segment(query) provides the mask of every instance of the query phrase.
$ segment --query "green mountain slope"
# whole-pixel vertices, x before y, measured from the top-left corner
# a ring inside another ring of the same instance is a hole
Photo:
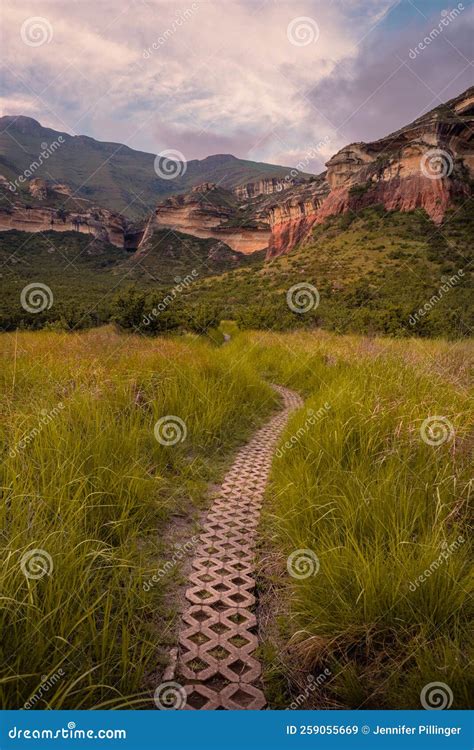
[[[190,292],[191,301],[195,298],[219,306],[221,318],[237,319],[240,325],[248,328],[293,329],[318,326],[340,332],[385,333],[394,335],[433,336],[457,336],[472,335],[474,328],[474,252],[472,246],[474,223],[473,199],[450,210],[442,227],[436,227],[421,209],[410,213],[388,212],[378,206],[364,210],[357,215],[349,214],[331,219],[314,230],[309,241],[291,253],[254,269],[241,269],[197,283]],[[297,283],[306,287],[301,299],[301,306],[308,302],[310,309],[303,313],[292,311],[287,302],[287,292]],[[318,290],[319,303],[311,305],[311,300],[318,300],[309,283]]]
[[[350,214],[332,219],[314,230],[311,239],[290,254],[265,263],[261,254],[242,256],[216,240],[203,240],[167,230],[157,232],[145,252],[133,254],[74,232],[30,234],[15,231],[0,233],[0,260],[4,293],[0,301],[0,327],[7,330],[19,325],[38,327],[58,320],[74,328],[106,321],[112,317],[116,298],[132,287],[144,298],[144,307],[185,278],[192,280],[180,291],[175,314],[182,308],[205,305],[221,319],[236,319],[241,327],[280,330],[320,327],[341,332],[382,333],[405,336],[470,336],[474,329],[474,255],[471,239],[474,227],[473,201],[452,209],[441,227],[436,227],[420,209],[411,213],[386,212],[380,207],[366,209],[356,217]],[[27,315],[19,303],[22,287],[33,282],[48,284],[54,292],[54,305],[40,314]],[[295,285],[303,285],[302,305],[309,301],[310,309],[302,314],[290,310],[286,295]],[[319,303],[313,304],[314,294],[308,284],[318,289]]]
[[[134,253],[102,241],[93,240],[90,235],[73,232],[53,232],[30,233],[14,231],[0,232],[0,281],[2,292],[0,299],[0,330],[10,330],[17,326],[40,327],[47,323],[61,322],[72,328],[98,324],[109,320],[116,296],[136,285],[148,293],[161,294],[186,278],[185,288],[212,274],[220,273],[243,266],[254,266],[263,262],[263,253],[247,256],[232,250],[224,243],[211,239],[200,239],[168,230],[157,232],[144,252]],[[28,313],[21,305],[21,292],[29,284],[49,286],[54,301],[50,308],[41,312]]]
[[[163,198],[170,195],[185,192],[195,185],[204,182],[215,182],[226,188],[231,188],[244,183],[271,177],[283,177],[288,174],[290,168],[240,159],[228,154],[210,156],[202,160],[187,161],[185,174],[174,179],[161,179],[154,170],[155,155],[134,150],[122,144],[102,142],[86,136],[72,136],[44,127],[32,118],[21,116],[5,116],[0,118],[0,172],[9,180],[14,180],[35,162],[44,148],[56,141],[59,145],[54,151],[34,172],[33,176],[68,183],[80,196],[93,200],[107,208],[120,212],[131,218],[143,217]]]

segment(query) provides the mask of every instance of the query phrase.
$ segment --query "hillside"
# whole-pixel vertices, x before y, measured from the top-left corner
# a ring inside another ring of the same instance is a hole
[[[185,288],[212,274],[221,273],[243,266],[259,266],[264,260],[260,253],[249,257],[232,250],[217,240],[200,239],[167,230],[156,233],[146,249],[135,253],[77,231],[30,233],[15,231],[0,232],[0,257],[2,294],[0,298],[0,329],[9,330],[19,325],[37,328],[47,323],[59,324],[65,329],[82,328],[110,320],[117,296],[135,284],[145,291],[164,297],[167,290],[186,279]],[[40,286],[46,284],[54,301],[51,307],[38,314],[25,312],[20,303],[22,289],[29,284]]]
[[[313,227],[336,215],[356,212],[378,204],[390,211],[408,212],[421,208],[435,224],[441,224],[447,211],[459,199],[465,199],[470,195],[474,161],[473,129],[474,117],[474,87],[456,97],[435,108],[413,122],[377,141],[352,143],[341,149],[328,160],[326,171],[307,180],[286,180],[278,185],[259,186],[256,191],[239,189],[222,201],[222,187],[207,183],[185,194],[159,201],[148,223],[147,233],[167,226],[200,237],[219,237],[234,249],[246,253],[267,249],[267,259],[290,252],[309,236]]]
[[[198,238],[164,229],[155,232],[143,250],[131,252],[75,232],[30,235],[20,232],[0,232],[0,257],[5,291],[1,303],[1,328],[10,329],[19,323],[36,327],[59,320],[73,328],[107,321],[113,315],[115,300],[132,286],[143,295],[143,310],[183,278],[193,274],[191,283],[181,290],[172,308],[178,317],[184,307],[208,306],[221,319],[236,319],[242,328],[285,329],[320,327],[341,332],[385,333],[393,335],[458,337],[472,334],[474,327],[473,249],[471,239],[474,228],[473,199],[450,210],[441,229],[432,223],[421,209],[408,213],[386,211],[380,206],[364,209],[360,213],[333,217],[313,228],[309,239],[292,252],[264,263],[263,252],[245,256],[215,240]],[[18,303],[22,286],[33,281],[46,282],[54,292],[54,306],[38,315],[27,315]],[[287,301],[288,291],[297,284],[316,287],[320,299],[304,315],[291,311]]]
[[[288,329],[317,326],[342,332],[461,336],[469,334],[474,326],[472,280],[472,198],[473,141],[472,136],[474,89],[470,89],[395,132],[375,142],[349,144],[328,160],[326,172],[310,179],[285,180],[256,173],[275,168],[242,161],[230,156],[212,156],[200,162],[190,162],[184,176],[168,181],[149,176],[151,154],[138,154],[125,147],[68,136],[47,162],[48,173],[54,165],[63,172],[44,180],[35,176],[12,194],[4,177],[0,182],[0,232],[0,247],[6,291],[1,304],[1,325],[8,330],[20,323],[38,328],[46,322],[76,327],[113,319],[116,295],[120,294],[126,309],[130,285],[135,287],[129,303],[145,310],[179,280],[193,273],[192,283],[179,291],[183,306],[212,308],[210,318],[237,319],[244,328]],[[155,208],[138,222],[104,207],[105,202],[123,201],[147,173],[161,196],[149,197]],[[54,291],[55,305],[38,315],[25,314],[18,301],[21,290],[28,280],[49,285]],[[72,179],[77,179],[76,165],[88,170],[108,152],[111,158],[91,176],[98,200],[75,196]],[[38,138],[55,135],[28,118],[8,119],[8,139],[17,128],[32,150]],[[294,285],[317,287],[317,300],[304,315],[288,306],[286,295]],[[177,308],[171,316],[177,328],[187,319]],[[140,326],[140,316],[130,315],[134,327]],[[17,158],[18,147],[10,148],[10,157]]]
[[[37,161],[46,144],[58,143],[53,152],[34,172],[34,176],[68,184],[82,197],[90,199],[113,211],[118,211],[130,218],[145,217],[159,200],[173,194],[185,192],[197,184],[207,181],[219,183],[222,187],[232,189],[245,184],[273,177],[284,179],[290,168],[239,159],[229,154],[213,155],[201,160],[190,160],[183,175],[174,179],[163,179],[158,176],[154,168],[155,155],[135,150],[123,144],[98,141],[88,136],[73,136],[44,127],[34,119],[23,116],[5,116],[0,118],[0,172],[9,180],[14,180]]]
[[[441,229],[435,226],[421,209],[408,213],[386,211],[380,206],[328,219],[325,224],[316,226],[306,242],[290,254],[281,256],[254,269],[242,269],[205,280],[190,291],[190,299],[199,298],[219,306],[221,318],[237,319],[241,327],[281,330],[316,326],[341,332],[385,333],[393,335],[428,336],[453,336],[470,335],[474,327],[473,249],[471,240],[474,229],[474,206],[472,199],[450,210]],[[309,309],[303,314],[290,310],[287,295],[292,286],[302,284],[301,307],[308,303]],[[317,289],[317,294],[311,290],[311,285]]]

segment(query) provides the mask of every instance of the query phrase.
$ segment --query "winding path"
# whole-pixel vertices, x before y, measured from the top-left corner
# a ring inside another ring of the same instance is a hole
[[[177,677],[187,692],[186,709],[263,709],[266,704],[260,681],[261,666],[254,653],[258,645],[254,609],[256,531],[275,446],[292,411],[300,407],[303,401],[297,394],[280,386],[273,386],[283,398],[284,408],[256,433],[249,443],[239,451],[206,518],[193,563],[185,598],[190,603],[182,614],[177,671]]]

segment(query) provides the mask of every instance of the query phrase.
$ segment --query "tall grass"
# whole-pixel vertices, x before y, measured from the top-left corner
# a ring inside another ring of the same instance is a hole
[[[182,541],[195,533],[195,512],[205,506],[209,485],[218,480],[232,451],[274,409],[276,397],[264,380],[286,384],[306,396],[305,407],[290,421],[275,459],[262,530],[262,590],[275,593],[266,621],[274,623],[265,632],[267,692],[275,706],[283,707],[298,690],[299,675],[330,669],[330,678],[308,698],[313,706],[418,708],[421,687],[432,681],[446,682],[453,693],[453,707],[467,707],[470,635],[468,509],[473,441],[468,385],[470,345],[300,333],[280,335],[259,332],[241,335],[229,321],[224,329],[233,339],[221,349],[197,338],[151,339],[120,335],[110,328],[77,334],[44,332],[1,335],[0,346],[6,364],[0,375],[3,394],[2,541],[5,562],[0,575],[3,674],[0,683],[0,704],[5,708],[152,707],[151,694],[160,680],[169,647],[176,641],[178,565],[146,591],[143,585],[173,557],[174,527],[180,527]],[[155,440],[154,425],[164,415],[176,415],[186,424],[186,440],[168,447]],[[319,558],[318,574],[298,579],[287,574],[286,558],[299,548],[309,550]],[[428,416],[442,416],[452,425],[455,435],[438,446],[424,443],[419,429]],[[24,556],[36,548],[47,553],[52,564],[40,579],[25,576]]]
[[[405,341],[403,353],[396,342],[371,341],[357,337],[314,336],[310,334],[271,335],[258,333],[234,344],[249,351],[258,369],[275,381],[290,385],[308,396],[305,407],[290,421],[275,459],[264,527],[268,543],[262,557],[262,587],[275,586],[279,632],[268,631],[266,647],[268,691],[278,708],[287,704],[298,691],[300,675],[332,670],[322,689],[310,693],[310,705],[357,708],[420,708],[420,691],[426,683],[444,681],[453,692],[453,709],[469,706],[472,647],[472,577],[469,562],[469,501],[471,492],[473,446],[472,402],[465,390],[466,361],[460,364],[457,345],[424,341],[425,358],[419,367],[419,343]],[[319,558],[319,573],[298,580],[286,571],[286,556],[300,549],[309,550]],[[428,416],[444,416],[453,426],[455,435],[438,446],[425,443],[419,429]]]
[[[19,708],[28,703],[36,708],[68,708],[152,706],[146,686],[158,678],[168,645],[174,644],[176,610],[169,596],[169,576],[145,592],[142,584],[166,563],[173,552],[165,534],[168,524],[176,515],[189,522],[194,508],[204,503],[209,481],[218,479],[225,456],[274,406],[275,396],[245,361],[232,361],[227,351],[197,340],[150,340],[116,334],[111,328],[73,335],[47,332],[0,335],[0,344],[6,365],[0,374],[3,398],[1,488],[2,492],[1,517],[4,562],[1,573],[2,608],[1,615],[3,677],[0,683],[0,700],[3,708]],[[187,439],[172,446],[163,446],[154,438],[154,423],[164,415],[178,415],[187,426]],[[34,549],[45,550],[54,567],[39,579],[26,577],[20,564],[25,554]]]

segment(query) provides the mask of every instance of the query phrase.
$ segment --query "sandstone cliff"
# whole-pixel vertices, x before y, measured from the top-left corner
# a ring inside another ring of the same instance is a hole
[[[327,172],[297,184],[275,178],[243,184],[227,192],[209,182],[196,187],[190,193],[173,197],[159,204],[148,224],[143,243],[156,229],[165,227],[203,238],[218,238],[234,249],[247,254],[266,248],[268,258],[288,252],[311,234],[312,227],[333,215],[350,211],[355,212],[372,205],[381,204],[388,210],[409,211],[422,207],[435,223],[441,223],[446,212],[456,199],[468,195],[474,167],[473,124],[474,116],[474,89],[470,89],[461,95],[421,117],[403,128],[375,142],[350,144],[342,149],[327,162]]]
[[[74,231],[87,234],[96,240],[110,243],[118,247],[136,247],[143,232],[133,240],[134,232],[128,229],[128,222],[120,215],[97,206],[86,200],[75,198],[69,186],[61,183],[52,184],[42,179],[35,178],[27,182],[24,190],[13,193],[7,189],[7,180],[1,180],[2,200],[0,207],[0,231],[16,230],[27,232],[39,232],[54,231],[59,232]]]
[[[441,223],[448,208],[455,199],[469,195],[474,168],[474,87],[456,98],[436,108],[405,127],[386,137],[371,143],[354,143],[343,148],[327,162],[327,172],[312,183],[294,188],[268,208],[272,233],[268,251],[269,257],[287,252],[308,235],[314,223],[322,223],[330,216],[351,211],[355,212],[371,205],[382,204],[387,210],[410,211],[422,207],[435,223]]]
[[[0,230],[13,229],[30,232],[53,231],[79,231],[121,247],[143,253],[151,245],[154,234],[165,229],[202,239],[217,240],[232,251],[248,255],[266,249],[268,259],[288,252],[311,235],[311,229],[331,216],[380,204],[388,210],[411,211],[421,207],[437,225],[442,222],[447,210],[457,200],[469,195],[474,169],[474,87],[390,135],[370,143],[358,142],[344,147],[327,162],[327,171],[313,178],[300,174],[296,180],[283,177],[264,177],[226,189],[209,181],[194,186],[189,192],[169,197],[158,204],[146,223],[133,225],[122,216],[74,195],[67,185],[36,179],[28,181],[26,197],[24,189],[12,195],[7,189],[8,182],[0,177],[0,190],[5,198],[0,205]],[[233,157],[208,157],[214,168],[226,169]]]
[[[271,235],[267,252],[267,259],[288,252],[309,234],[312,227],[317,220],[319,208],[330,190],[324,174],[303,185],[290,189],[282,196],[278,202],[270,202],[261,206],[261,210],[267,210],[271,231]]]
[[[267,221],[261,220],[255,213],[241,208],[232,192],[222,189],[211,183],[196,186],[190,193],[172,197],[159,204],[147,223],[139,249],[146,247],[155,231],[166,228],[205,239],[216,239],[228,245],[231,249],[244,254],[249,254],[267,248],[270,240],[270,227]]]
[[[296,184],[294,180],[275,178],[267,178],[255,182],[251,182],[235,187],[232,192],[240,200],[246,200],[254,198],[260,195],[269,195],[275,193],[280,193]]]

